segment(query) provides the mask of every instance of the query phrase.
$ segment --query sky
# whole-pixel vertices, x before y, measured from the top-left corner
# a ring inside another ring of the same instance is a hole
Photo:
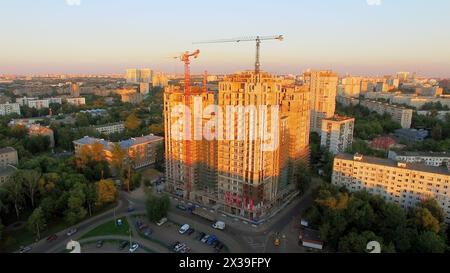
[[[261,56],[262,70],[280,74],[289,73],[298,74],[307,69],[333,69],[341,74],[368,75],[392,74],[398,71],[414,71],[423,76],[450,77],[450,1],[443,0],[215,0],[0,0],[0,74],[75,73],[122,73],[127,68],[141,68],[146,67],[169,73],[182,73],[183,63],[170,57],[177,56],[183,51],[201,49],[200,58],[192,62],[192,71],[196,73],[207,70],[211,73],[227,73],[254,68],[255,46],[253,42],[239,43],[192,45],[198,41],[260,35],[285,35],[284,42],[269,41],[262,43]]]

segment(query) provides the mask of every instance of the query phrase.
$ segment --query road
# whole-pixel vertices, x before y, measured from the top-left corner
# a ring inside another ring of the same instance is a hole
[[[188,213],[174,208],[178,203],[173,201],[168,216],[170,220],[180,224],[189,224],[197,230],[210,234],[216,234],[219,238],[228,248],[230,253],[291,253],[305,251],[297,245],[298,232],[297,223],[299,223],[299,212],[312,204],[311,189],[301,198],[296,199],[265,224],[263,228],[259,229],[253,229],[249,226],[241,225],[227,225],[226,231],[219,231],[212,228],[211,223],[206,220],[199,217],[193,217]],[[87,220],[75,226],[79,231],[73,236],[69,238],[66,234],[70,228],[57,233],[58,237],[56,241],[49,243],[44,239],[32,245],[31,253],[46,253],[59,252],[64,249],[68,241],[72,239],[76,240],[94,228],[107,222],[119,217],[129,217],[128,208],[130,202],[132,203],[135,210],[132,214],[145,214],[145,199],[141,197],[135,198],[130,193],[121,192],[118,204],[115,209],[111,210]],[[164,250],[154,245],[147,244],[147,248],[155,250],[156,253]],[[275,247],[273,243],[276,237],[280,238],[281,246]],[[142,238],[138,237],[132,238],[138,242],[142,242]]]

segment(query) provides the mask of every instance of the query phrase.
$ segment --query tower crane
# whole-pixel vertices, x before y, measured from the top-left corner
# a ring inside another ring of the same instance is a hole
[[[209,41],[194,42],[193,44],[204,44],[225,43],[229,43],[236,42],[234,43],[247,42],[256,42],[256,52],[255,71],[255,75],[259,77],[261,65],[260,60],[260,50],[262,41],[274,40],[283,41],[285,36],[281,35],[277,35],[275,36],[262,36],[246,37],[230,39],[213,40]]]
[[[191,116],[185,114],[185,159],[185,165],[187,166],[186,170],[185,183],[185,187],[187,194],[187,198],[189,198],[192,188],[191,178],[193,170],[192,171],[193,166],[191,158],[191,125],[190,127],[191,121]],[[185,102],[184,100],[185,105],[189,107],[191,104],[191,100],[190,95],[191,97],[190,74],[190,64],[191,58],[197,59],[200,53],[200,50],[197,50],[191,53],[187,51],[180,56],[180,60],[184,63],[185,67]]]

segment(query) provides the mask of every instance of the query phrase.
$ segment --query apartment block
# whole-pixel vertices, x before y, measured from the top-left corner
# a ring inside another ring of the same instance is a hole
[[[372,194],[381,196],[387,201],[395,203],[406,209],[413,207],[423,200],[434,198],[445,212],[446,218],[446,223],[450,223],[450,174],[447,168],[432,167],[422,164],[407,163],[359,155],[340,154],[335,157],[333,172],[332,183],[338,186],[343,186],[353,192],[364,190]]]
[[[144,98],[142,94],[133,89],[118,89],[120,90],[116,90],[116,94],[117,94],[121,97],[121,101],[124,103],[139,104],[143,101]]]
[[[168,184],[168,190],[186,199],[217,208],[226,213],[254,221],[260,220],[296,192],[292,180],[296,162],[309,159],[310,94],[306,87],[291,85],[282,86],[282,80],[262,72],[257,78],[253,72],[242,72],[224,78],[219,84],[219,92],[205,91],[200,88],[191,88],[191,96],[186,96],[182,87],[170,86],[165,89],[165,111],[166,149],[166,180]],[[185,106],[195,112],[197,104],[203,111],[200,118],[192,116],[180,123],[179,114],[173,110],[181,105]],[[213,122],[215,138],[210,140],[203,137],[193,140],[179,140],[184,135],[196,135],[196,131],[211,127]],[[268,109],[265,117],[258,115],[265,106],[279,106],[277,114]],[[274,145],[272,150],[262,149],[269,142]],[[250,115],[254,109],[258,113],[253,120]],[[274,134],[265,133],[263,129],[271,130],[273,128]],[[216,120],[220,116],[225,118]]]
[[[50,141],[50,148],[54,148],[55,146],[55,142],[54,133],[52,129],[42,126],[38,124],[34,124],[29,126],[28,127],[28,134],[31,136],[41,136],[48,137]]]
[[[18,103],[7,103],[5,104],[0,104],[0,116],[4,116],[14,114],[21,115],[20,106]]]
[[[311,71],[304,73],[304,83],[308,88],[311,94],[311,131],[321,134],[320,133],[322,126],[322,120],[325,118],[331,118],[335,114],[336,102],[337,89],[338,81],[338,75],[330,71]]]
[[[142,168],[150,166],[156,162],[156,155],[157,147],[163,143],[163,138],[152,135],[148,135],[146,136],[134,138],[116,143],[106,141],[103,139],[92,138],[87,136],[81,139],[77,140],[73,142],[75,150],[76,155],[80,153],[82,149],[82,147],[88,145],[101,144],[103,147],[104,156],[108,162],[111,162],[112,156],[112,152],[115,145],[118,144],[121,149],[127,153],[127,159],[132,160],[133,168],[136,169]]]
[[[411,128],[413,110],[402,107],[389,104],[376,101],[368,100],[361,100],[360,105],[365,107],[369,109],[370,111],[375,112],[381,115],[386,114],[391,116],[392,120],[400,124],[402,128]]]
[[[124,123],[111,123],[113,124],[108,124],[96,126],[94,127],[96,131],[97,131],[102,134],[107,135],[118,133],[122,133],[125,129]]]
[[[421,152],[401,152],[403,151],[398,152],[390,151],[389,154],[389,159],[403,162],[412,163],[421,163],[426,165],[431,166],[437,167],[446,166],[450,169],[450,153],[443,153]]]
[[[76,97],[74,98],[66,98],[66,102],[71,105],[77,106],[81,106],[86,104],[86,99],[83,97]]]
[[[353,142],[353,135],[354,131],[355,119],[353,118],[336,115],[334,117],[327,119],[322,119],[321,142],[321,146],[328,150],[330,152],[334,154],[342,153],[352,148]]]
[[[0,167],[3,167],[8,165],[12,165],[17,166],[18,164],[18,154],[16,150],[14,148],[10,147],[5,147],[7,148],[1,148],[0,151]]]

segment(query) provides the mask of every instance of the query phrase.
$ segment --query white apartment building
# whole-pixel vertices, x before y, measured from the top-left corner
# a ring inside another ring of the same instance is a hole
[[[83,97],[78,97],[76,98],[67,98],[66,101],[68,104],[77,106],[81,106],[86,104],[86,99]]]
[[[421,163],[430,166],[439,167],[444,166],[448,166],[450,169],[450,153],[438,153],[416,152],[399,152],[389,151],[389,159],[403,162],[412,163]]]
[[[450,223],[450,172],[445,168],[432,167],[423,164],[419,164],[398,162],[388,159],[383,159],[358,155],[340,154],[335,157],[333,171],[332,182],[334,185],[346,187],[349,191],[353,192],[365,190],[371,194],[378,195],[385,199],[386,201],[396,203],[405,209],[413,207],[423,200],[434,198],[445,212],[446,218],[446,223]]]
[[[17,103],[7,103],[5,104],[0,104],[0,116],[4,116],[13,114],[17,114],[19,115],[21,114],[20,109],[20,105]]]
[[[366,100],[361,100],[360,105],[367,108],[371,111],[375,112],[381,115],[385,114],[389,114],[392,118],[392,120],[400,124],[402,128],[407,129],[411,128],[413,110],[402,107],[376,101]]]
[[[125,127],[123,123],[115,123],[111,124],[101,125],[95,127],[95,130],[102,134],[108,135],[116,133],[120,133],[124,131],[125,129]]]
[[[353,135],[354,131],[355,119],[353,118],[335,115],[333,118],[325,119],[322,120],[321,141],[321,146],[325,148],[329,151],[334,154],[345,152],[352,147],[353,141]]]

